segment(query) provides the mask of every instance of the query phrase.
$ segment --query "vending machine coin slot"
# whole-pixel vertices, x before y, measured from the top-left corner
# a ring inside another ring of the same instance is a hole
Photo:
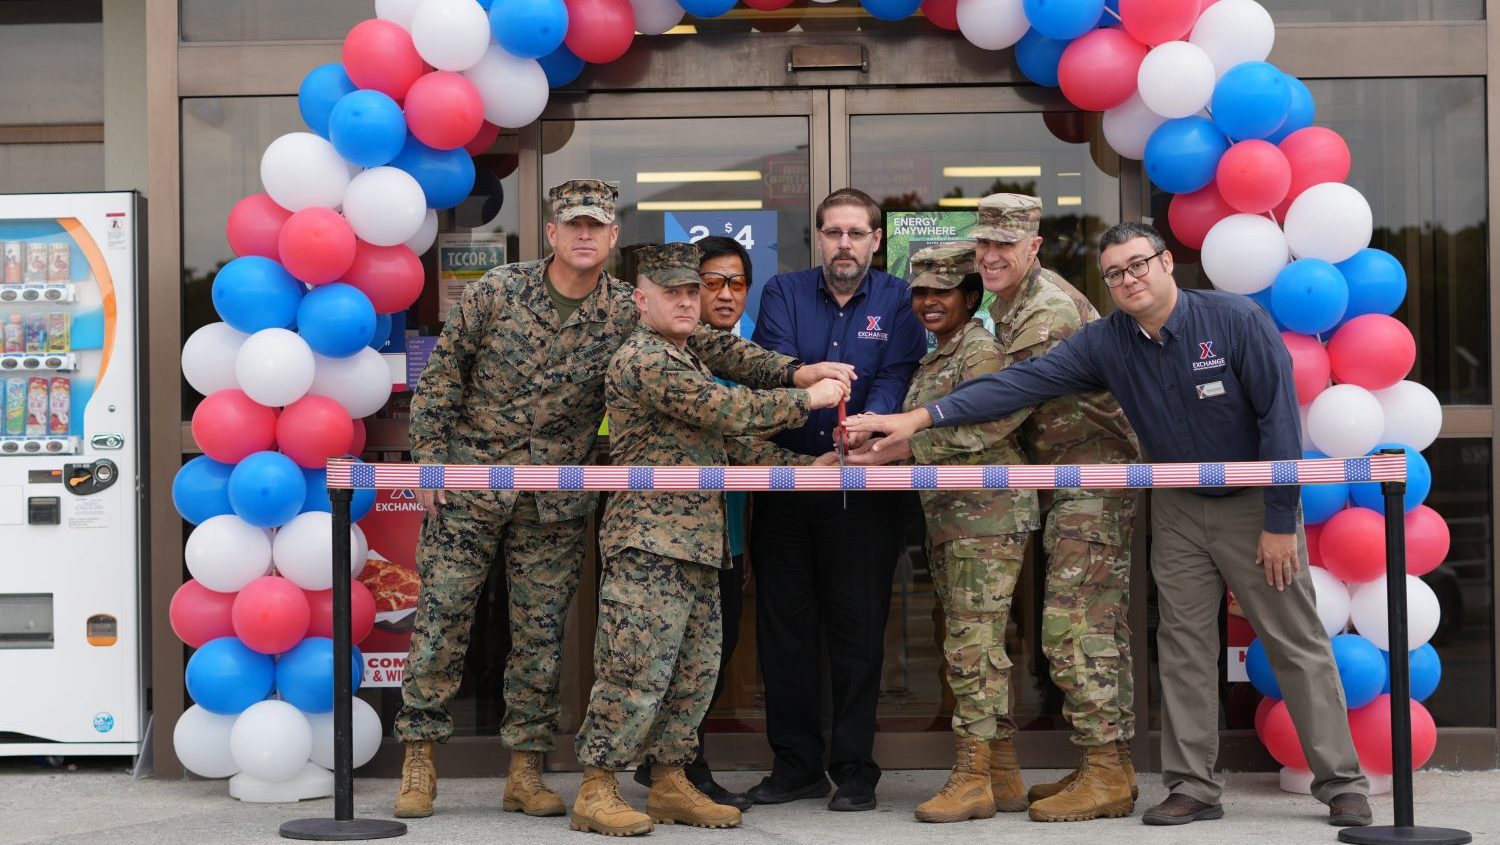
[[[58,469],[45,469],[43,470],[28,470],[28,484],[62,484],[62,470]]]
[[[28,523],[32,525],[59,525],[61,521],[61,498],[56,496],[28,497]]]
[[[65,487],[70,493],[81,496],[93,494],[108,488],[117,480],[118,472],[116,465],[108,459],[101,459],[89,464],[69,464],[64,467],[64,474],[66,478]]]

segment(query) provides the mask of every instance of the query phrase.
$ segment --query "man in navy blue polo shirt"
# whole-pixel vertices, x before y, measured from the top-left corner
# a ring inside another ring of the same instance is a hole
[[[1178,290],[1172,275],[1172,257],[1159,233],[1145,225],[1124,222],[1100,236],[1100,266],[1117,311],[1091,324],[1042,356],[964,383],[948,396],[899,416],[850,420],[851,430],[885,433],[893,446],[925,427],[968,424],[997,418],[1027,406],[1076,392],[1110,390],[1118,400],[1150,460],[1169,464],[1300,459],[1299,417],[1289,356],[1268,314],[1245,296],[1217,291]],[[1343,692],[1327,636],[1317,616],[1295,486],[1248,488],[1153,489],[1151,566],[1162,615],[1157,639],[1163,707],[1162,772],[1170,797],[1144,814],[1145,824],[1169,825],[1222,817],[1222,782],[1213,771],[1218,748],[1218,617],[1227,583],[1265,646],[1314,778],[1312,793],[1330,807],[1330,825],[1369,825],[1368,787],[1350,737]]]
[[[757,584],[757,647],[766,690],[767,735],[775,756],[772,773],[747,794],[759,804],[826,796],[825,743],[821,731],[820,641],[826,647],[832,691],[832,743],[827,747],[826,771],[839,786],[829,805],[830,810],[873,810],[880,770],[872,758],[885,629],[893,574],[901,541],[900,497],[876,492],[767,492],[754,494],[750,549]],[[842,362],[856,367],[848,413],[889,414],[901,409],[908,383],[926,349],[925,332],[911,312],[909,287],[904,280],[869,268],[881,241],[881,209],[866,193],[846,187],[824,198],[814,217],[822,266],[768,279],[753,340],[765,348],[800,360]],[[809,455],[826,455],[834,446],[837,412],[835,408],[811,413],[803,427],[782,432],[772,439],[784,448]],[[863,442],[865,435],[852,435],[848,446]]]

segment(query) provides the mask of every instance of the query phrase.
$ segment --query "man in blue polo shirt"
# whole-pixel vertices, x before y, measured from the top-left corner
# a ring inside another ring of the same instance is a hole
[[[881,772],[873,759],[875,721],[883,660],[883,638],[890,602],[893,571],[901,542],[900,497],[877,492],[767,492],[754,494],[750,549],[757,583],[757,649],[766,690],[767,735],[775,756],[772,773],[747,793],[758,804],[822,797],[830,790],[825,776],[825,744],[821,729],[820,641],[827,651],[832,692],[832,743],[827,747],[826,771],[839,787],[828,805],[833,811],[875,809],[875,787]],[[835,191],[818,206],[814,223],[823,265],[799,272],[778,274],[766,283],[753,340],[762,347],[808,361],[844,362],[855,366],[848,413],[891,414],[901,408],[908,383],[926,349],[926,334],[911,312],[909,286],[901,279],[869,268],[881,241],[881,212],[872,197],[851,187]],[[802,428],[781,432],[772,439],[790,451],[825,456],[834,446],[837,410],[814,411]],[[851,448],[865,439],[851,436]]]

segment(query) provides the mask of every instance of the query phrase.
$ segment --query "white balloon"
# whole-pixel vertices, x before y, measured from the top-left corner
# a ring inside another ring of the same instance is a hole
[[[230,748],[230,735],[238,716],[215,714],[196,704],[180,715],[174,728],[174,749],[177,757],[184,767],[201,777],[210,778],[226,778],[238,773],[240,768],[233,758]]]
[[[312,207],[337,208],[342,204],[350,179],[348,164],[328,140],[308,132],[294,132],[279,137],[267,147],[261,159],[260,176],[265,191],[278,205],[293,212]]]
[[[661,35],[680,23],[685,14],[684,9],[674,0],[630,0],[634,12],[636,32],[646,35]]]
[[[438,218],[435,210],[428,209],[424,218],[421,230],[404,244],[419,256],[432,247],[438,233]]]
[[[181,356],[183,375],[193,389],[206,396],[219,390],[238,389],[239,385],[234,370],[235,358],[241,346],[249,336],[222,322],[214,322],[201,327],[190,336],[184,345]]]
[[[969,42],[982,49],[998,50],[1012,47],[1029,30],[1030,24],[1025,14],[1022,0],[958,0],[955,13],[960,31]]]
[[[488,14],[475,0],[425,0],[414,10],[409,28],[414,46],[423,59],[439,70],[462,71],[471,67],[483,57],[490,43],[491,29]]]
[[[378,18],[389,20],[410,31],[413,16],[417,8],[422,4],[424,0],[375,0],[375,11]]]
[[[272,783],[288,780],[303,770],[312,750],[312,733],[306,717],[293,705],[279,700],[265,700],[254,704],[238,715],[230,736],[230,747],[233,758],[243,772],[253,777]]]
[[[1217,80],[1238,63],[1263,60],[1269,56],[1275,41],[1275,24],[1270,14],[1256,0],[1221,0],[1201,12],[1188,41],[1202,49],[1213,61]]]
[[[1165,122],[1165,118],[1148,108],[1138,93],[1133,93],[1125,103],[1104,112],[1102,122],[1105,139],[1121,157],[1137,160],[1143,159],[1146,145],[1152,133]]]
[[[370,549],[367,538],[361,527],[356,523],[351,525],[352,542],[351,555],[351,574],[352,578],[358,578],[366,566]]]
[[[365,170],[350,181],[345,197],[343,212],[358,239],[380,246],[393,246],[403,244],[420,233],[428,212],[425,196],[419,183],[409,173],[394,167],[382,166]]]
[[[1201,267],[1216,288],[1234,293],[1251,294],[1268,288],[1288,262],[1287,239],[1275,222],[1266,217],[1248,214],[1236,214],[1225,218],[1214,225],[1205,237],[1201,253]]]
[[[1334,263],[1342,262],[1369,245],[1373,227],[1372,209],[1364,196],[1356,189],[1344,183],[1328,182],[1309,187],[1291,203],[1284,221],[1287,242],[1293,254],[1300,258],[1318,258]]]
[[[242,390],[253,400],[263,405],[278,407],[289,405],[307,393],[313,382],[315,364],[314,353],[300,335],[286,329],[273,328],[259,331],[247,338],[236,355],[235,373]]]
[[[1185,118],[1196,114],[1210,103],[1216,82],[1215,68],[1212,60],[1206,52],[1196,45],[1183,41],[1174,41],[1161,44],[1150,51],[1142,63],[1138,73],[1138,88],[1140,97],[1152,111],[1166,118]]]
[[[369,416],[380,410],[391,395],[393,382],[391,370],[382,355],[372,349],[364,348],[354,355],[346,358],[333,358],[317,355],[314,378],[309,393],[332,398],[345,408],[353,418],[358,419]]]
[[[361,698],[352,697],[352,726],[353,766],[357,768],[369,762],[377,752],[383,737],[379,716],[371,706]],[[304,714],[310,723],[312,734],[311,761],[317,765],[330,769],[334,768],[334,735],[333,712],[315,713]]]
[[[1384,427],[1380,440],[1384,443],[1400,443],[1420,452],[1429,447],[1436,439],[1440,431],[1442,422],[1442,406],[1432,391],[1422,384],[1408,380],[1399,382],[1393,386],[1372,392],[1384,411]]]
[[[333,587],[332,562],[332,515],[323,511],[310,511],[298,515],[278,530],[273,546],[273,555],[277,572],[304,590],[327,590]],[[359,554],[359,546],[364,542],[362,533],[356,535],[357,527],[351,527],[350,569],[353,574],[364,568],[365,557]]]
[[[479,62],[464,72],[482,98],[485,119],[499,127],[518,128],[530,124],[540,116],[546,105],[550,89],[545,72],[536,60],[515,57],[496,45],[491,45]]]
[[[235,593],[251,582],[269,572],[272,560],[272,542],[267,533],[234,515],[221,515],[209,518],[194,528],[187,540],[184,553],[186,566],[192,577],[205,587],[216,592]]]
[[[1327,388],[1310,403],[1307,422],[1308,433],[1317,450],[1332,457],[1346,458],[1363,456],[1381,442],[1381,435],[1384,428],[1384,415],[1379,401],[1367,389],[1351,384],[1337,384]]]
[[[1322,567],[1310,567],[1310,573],[1315,593],[1317,613],[1328,636],[1332,637],[1342,632],[1348,624],[1351,597],[1344,583]]]
[[[1373,581],[1360,585],[1354,592],[1351,602],[1351,620],[1358,633],[1384,651],[1390,651],[1390,634],[1388,624],[1387,577],[1383,575]],[[1435,593],[1419,577],[1406,575],[1407,633],[1408,650],[1414,650],[1426,643],[1435,634],[1439,624],[1441,608]]]
[[[1316,451],[1317,449],[1310,436],[1310,432],[1308,422],[1308,416],[1311,405],[1299,405],[1301,444],[1302,451]]]

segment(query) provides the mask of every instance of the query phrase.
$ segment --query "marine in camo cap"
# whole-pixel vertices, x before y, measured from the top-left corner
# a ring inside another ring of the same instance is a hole
[[[694,244],[675,242],[641,248],[637,253],[638,275],[661,287],[673,287],[688,284],[700,284],[702,280],[699,271],[702,250]]]
[[[975,272],[975,248],[972,242],[952,242],[920,249],[911,259],[911,277],[909,284],[911,288],[931,288],[941,290],[951,289],[961,285],[965,276]]]
[[[615,223],[616,203],[618,196],[618,183],[594,179],[574,179],[562,183],[551,188],[548,193],[553,218],[556,223],[564,223],[580,216],[588,216],[606,225]]]
[[[999,193],[984,197],[978,204],[976,225],[972,234],[972,238],[1000,243],[1016,243],[1038,235],[1042,213],[1042,205],[1039,198],[1027,195],[1011,193]]]

